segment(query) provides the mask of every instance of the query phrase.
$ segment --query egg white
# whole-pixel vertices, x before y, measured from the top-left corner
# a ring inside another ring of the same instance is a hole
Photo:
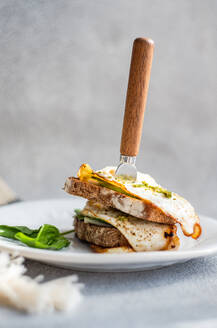
[[[155,187],[161,187],[150,175],[139,172],[137,174],[137,179],[136,183],[129,180],[120,180],[114,174],[116,167],[109,166],[104,168],[96,173],[101,176],[107,180],[117,182],[125,187],[127,191],[128,191],[140,197],[141,199],[150,201],[151,203],[155,205],[162,210],[165,214],[173,217],[175,221],[179,223],[183,230],[186,235],[192,235],[194,231],[195,224],[199,223],[199,219],[194,209],[190,203],[182,197],[172,191],[170,198],[166,197],[163,193],[157,192],[147,188],[143,187],[137,187],[134,185],[140,184],[144,181],[149,185]]]
[[[128,241],[131,246],[134,250],[138,252],[143,251],[154,251],[165,250],[170,249],[171,243],[175,246],[173,249],[177,249],[179,246],[179,240],[176,234],[176,227],[169,225],[156,223],[140,219],[127,215],[117,210],[111,209],[106,209],[98,204],[92,204],[91,202],[87,202],[86,207],[80,212],[84,215],[95,218],[99,218],[106,222],[110,224],[120,231]],[[169,233],[173,233],[173,238],[168,238],[167,234],[171,234]]]

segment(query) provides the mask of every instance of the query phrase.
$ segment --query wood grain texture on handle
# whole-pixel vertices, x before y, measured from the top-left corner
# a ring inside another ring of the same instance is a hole
[[[126,156],[134,156],[138,155],[143,125],[143,121],[146,103],[148,91],[150,77],[152,62],[154,46],[154,42],[150,39],[143,38],[139,38],[134,41],[132,53],[131,62],[128,85],[126,100],[121,142],[120,153]]]

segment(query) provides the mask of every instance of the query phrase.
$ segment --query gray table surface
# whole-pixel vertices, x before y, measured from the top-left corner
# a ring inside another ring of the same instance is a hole
[[[132,42],[136,36],[149,36],[155,40],[156,47],[144,126],[144,132],[137,165],[140,170],[149,173],[170,190],[175,190],[189,200],[198,212],[217,217],[217,186],[216,182],[217,172],[216,104],[217,100],[216,85],[217,66],[216,19],[217,2],[210,0],[155,1],[149,0],[89,1],[48,0],[44,1],[2,0],[0,4],[0,92],[1,96],[0,117],[0,174],[22,199],[38,199],[56,197],[63,197],[62,186],[66,177],[75,173],[82,162],[89,162],[96,170],[118,161],[120,135]],[[84,283],[84,299],[76,313],[36,316],[30,316],[6,309],[0,308],[0,327],[76,327],[187,327],[217,327],[217,257],[212,257],[153,271],[133,273],[78,273],[80,281]],[[74,272],[27,261],[28,275],[44,274],[47,279],[63,276]]]
[[[77,272],[80,282],[84,283],[83,296],[83,301],[74,313],[65,314],[59,313],[37,316],[24,314],[4,308],[0,308],[0,327],[61,327],[113,327],[186,327],[217,327],[217,257],[209,257],[211,258],[193,260],[183,264],[179,264],[157,270],[131,273],[99,273]],[[73,273],[74,271],[52,267],[47,265],[28,260],[26,263],[28,270],[28,274],[33,277],[39,274],[44,274],[46,280],[64,276]]]

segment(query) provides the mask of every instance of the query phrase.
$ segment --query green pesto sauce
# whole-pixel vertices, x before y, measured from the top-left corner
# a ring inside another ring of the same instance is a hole
[[[128,183],[132,182],[136,180],[134,178],[127,175],[120,175],[114,179],[119,182],[126,182],[124,183],[128,182],[130,182]]]
[[[143,181],[139,184],[133,183],[132,186],[138,188],[138,187],[142,187],[146,189],[151,190],[154,192],[160,193],[164,195],[164,197],[169,198],[171,198],[173,193],[161,187],[157,186],[152,186],[147,183],[148,182]],[[102,179],[99,177],[92,177],[92,179],[94,179],[98,181],[100,185],[107,188],[118,192],[129,196],[133,198],[134,198],[141,199],[135,195],[135,196],[132,195],[118,186],[115,186],[108,182],[104,180],[100,180]],[[124,177],[122,176],[118,176],[120,177],[116,178],[116,181],[121,182],[127,182],[127,181],[132,182],[132,180],[130,181],[129,178]]]
[[[152,186],[147,183],[148,182],[142,181],[142,183],[140,184],[134,184],[131,186],[138,188],[138,187],[142,187],[146,189],[153,190],[151,191],[157,192],[162,194],[167,198],[171,198],[172,196],[172,192],[169,191],[161,187],[157,186]]]
[[[128,219],[128,217],[126,216],[118,216],[118,219],[122,221]]]

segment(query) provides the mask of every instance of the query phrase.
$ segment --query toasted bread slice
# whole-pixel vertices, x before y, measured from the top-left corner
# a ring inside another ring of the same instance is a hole
[[[91,181],[80,180],[79,178],[69,177],[65,183],[64,190],[69,193],[74,195],[83,197],[94,202],[99,202],[105,207],[111,207],[138,218],[158,223],[169,224],[174,224],[179,223],[185,236],[190,236],[196,240],[201,235],[201,228],[198,217],[190,203],[178,195],[173,193],[174,197],[166,200],[165,198],[163,201],[164,205],[159,204],[158,199],[153,200],[144,198],[138,199],[95,183]],[[165,199],[167,203],[167,206],[165,207]]]
[[[79,239],[102,247],[112,248],[115,247],[130,246],[127,240],[116,228],[112,227],[106,227],[98,226],[93,224],[85,223],[75,217],[74,222],[75,233]]]
[[[85,198],[94,202],[98,202],[102,204],[106,207],[110,207],[115,208],[132,216],[154,222],[166,224],[175,224],[176,222],[172,216],[166,214],[159,208],[150,202],[145,202],[141,200],[136,199],[123,194],[121,194],[115,191],[89,182],[81,181],[78,178],[68,177],[65,183],[64,189],[67,193]]]

